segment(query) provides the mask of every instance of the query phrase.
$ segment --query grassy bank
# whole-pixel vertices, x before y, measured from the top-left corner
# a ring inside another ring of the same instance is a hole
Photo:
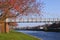
[[[12,31],[9,33],[0,33],[0,40],[40,40],[38,39],[33,37],[25,34],[18,32]]]

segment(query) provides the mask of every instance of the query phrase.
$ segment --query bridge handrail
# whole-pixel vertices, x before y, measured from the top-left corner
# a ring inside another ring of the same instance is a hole
[[[22,19],[16,20],[18,19],[14,19],[8,18],[10,19],[6,19],[6,22],[33,22],[37,21],[37,22],[41,21],[41,22],[45,21],[45,22],[49,21],[50,22],[55,21],[53,22],[58,21],[60,21],[60,18],[36,18],[26,19]]]

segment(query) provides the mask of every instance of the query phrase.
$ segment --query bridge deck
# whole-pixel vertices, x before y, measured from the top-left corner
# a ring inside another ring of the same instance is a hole
[[[8,18],[10,19],[6,19],[6,22],[17,22],[21,23],[28,22],[60,22],[60,18],[38,18],[26,19],[14,19]]]

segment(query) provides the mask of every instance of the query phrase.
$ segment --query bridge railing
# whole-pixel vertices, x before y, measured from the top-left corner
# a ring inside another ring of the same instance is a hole
[[[34,18],[22,19],[14,19],[8,18],[10,19],[6,19],[6,22],[60,22],[60,18]]]

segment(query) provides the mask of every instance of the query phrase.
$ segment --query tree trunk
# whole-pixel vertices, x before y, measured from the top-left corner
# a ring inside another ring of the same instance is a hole
[[[0,22],[0,32],[3,33],[9,33],[9,27],[8,23],[4,22]]]

